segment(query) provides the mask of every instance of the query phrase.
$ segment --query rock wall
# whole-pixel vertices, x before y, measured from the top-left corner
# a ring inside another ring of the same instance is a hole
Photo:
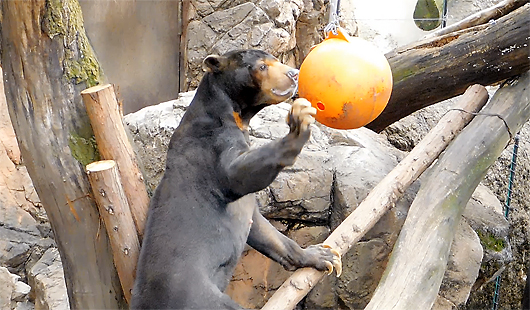
[[[183,90],[191,90],[196,88],[202,74],[202,61],[208,54],[221,54],[234,49],[253,48],[265,50],[277,57],[283,62],[295,66],[299,65],[311,47],[322,40],[322,35],[320,31],[327,22],[323,20],[326,7],[323,0],[296,0],[292,1],[282,0],[269,1],[265,0],[243,1],[239,0],[215,1],[191,0],[189,15],[186,28],[185,55],[186,62],[184,74],[185,78]]]

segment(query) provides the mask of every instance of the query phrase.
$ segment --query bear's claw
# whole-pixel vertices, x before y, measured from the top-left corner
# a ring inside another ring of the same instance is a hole
[[[330,275],[334,272],[333,271],[334,267],[336,271],[336,276],[339,277],[342,273],[342,264],[341,257],[340,253],[331,247],[331,246],[324,244],[325,245],[321,245],[325,248],[329,248],[331,253],[334,255],[333,258],[333,262],[326,262],[326,265],[328,265],[328,270],[327,274]]]
[[[298,267],[313,267],[321,271],[325,271],[329,275],[335,270],[338,278],[342,273],[342,265],[341,256],[339,252],[331,248],[331,246],[323,244],[316,245],[311,245],[305,249],[306,254],[309,259],[308,263],[303,266]]]

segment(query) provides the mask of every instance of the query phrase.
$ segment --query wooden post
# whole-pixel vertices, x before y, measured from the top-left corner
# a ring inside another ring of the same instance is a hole
[[[403,194],[411,183],[419,177],[432,163],[458,133],[472,118],[471,114],[453,110],[444,115],[439,122],[422,140],[369,194],[361,203],[332,233],[323,243],[335,248],[342,256],[349,251],[352,245],[374,226],[387,210],[391,208]],[[300,300],[320,281],[324,273],[312,268],[303,268],[295,272],[282,285],[261,310],[282,310],[293,309]],[[485,88],[479,85],[473,85],[467,90],[458,103],[457,108],[472,112],[477,112],[487,102],[488,94]]]
[[[112,84],[93,86],[81,92],[82,97],[87,109],[87,113],[90,119],[100,154],[103,159],[115,160],[120,173],[124,191],[127,198],[140,240],[143,235],[149,202],[149,199],[143,177],[138,164],[131,144],[128,139],[125,129],[123,125],[122,118]]]
[[[120,178],[115,161],[111,160],[105,160],[92,163],[86,166],[87,173],[92,187],[93,194],[97,204],[100,216],[103,220],[110,240],[114,261],[126,300],[130,302],[132,288],[134,283],[136,266],[140,247],[136,228],[122,187]]]
[[[522,126],[530,117],[530,71],[513,84],[499,89],[486,108],[481,111],[484,115],[478,115],[451,144],[430,171],[429,177],[422,185],[412,205],[394,248],[386,270],[370,302],[364,310],[430,309],[434,303],[440,287],[446,267],[449,253],[455,232],[467,203],[476,187],[483,178],[491,165],[495,162],[510,140],[512,135],[518,132]]]

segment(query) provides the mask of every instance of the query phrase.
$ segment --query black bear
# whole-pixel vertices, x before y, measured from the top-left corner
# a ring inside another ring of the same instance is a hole
[[[332,272],[334,265],[339,275],[341,271],[340,255],[325,245],[311,246],[305,249],[275,229],[259,212],[253,193],[267,187],[284,167],[292,165],[310,136],[309,126],[314,120],[312,116],[316,112],[305,99],[296,99],[287,120],[291,131],[283,138],[256,149],[249,149],[249,144],[247,127],[251,118],[264,107],[289,99],[296,92],[298,71],[281,63],[270,54],[257,50],[241,50],[227,53],[222,56],[209,56],[204,60],[205,74],[190,105],[170,140],[165,173],[152,198],[138,265],[130,309],[242,309],[223,292],[246,243],[291,271],[302,266]]]

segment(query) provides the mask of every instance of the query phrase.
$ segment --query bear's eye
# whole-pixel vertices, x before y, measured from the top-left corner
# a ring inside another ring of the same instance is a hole
[[[260,72],[261,71],[263,71],[267,70],[267,67],[269,67],[265,64],[261,64],[259,67]]]

